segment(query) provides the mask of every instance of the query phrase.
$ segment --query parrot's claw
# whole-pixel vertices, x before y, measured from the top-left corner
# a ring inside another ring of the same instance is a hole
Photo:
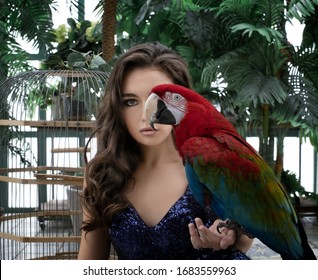
[[[224,227],[235,231],[236,232],[236,236],[234,244],[230,247],[233,249],[236,249],[236,247],[241,236],[244,235],[245,235],[252,239],[254,236],[250,234],[247,230],[237,223],[233,221],[229,220],[224,221],[226,222],[220,222],[217,226],[217,230],[220,234],[221,233],[220,229]]]
[[[253,236],[247,231],[242,226],[235,222],[230,220],[226,220],[225,222],[220,222],[217,226],[217,230],[220,234],[220,228],[224,228],[223,227],[234,230],[236,233],[236,234],[240,236],[244,234],[245,235],[246,235],[250,238],[254,238],[254,236]]]

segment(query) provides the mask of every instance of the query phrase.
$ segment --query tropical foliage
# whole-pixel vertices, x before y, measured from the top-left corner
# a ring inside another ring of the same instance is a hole
[[[300,203],[300,199],[303,198],[308,198],[314,201],[314,202],[318,202],[318,195],[313,192],[308,192],[301,184],[299,178],[297,178],[296,174],[288,170],[284,170],[282,171],[281,182],[289,194],[294,204],[299,205]]]
[[[9,0],[11,1],[0,0],[0,39],[1,43],[0,54],[0,83],[8,77],[23,71],[32,69],[28,62],[29,56],[23,49],[18,42],[17,38],[19,37],[27,41],[32,43],[34,47],[45,52],[51,44],[52,40],[50,31],[53,27],[51,10],[55,7],[55,0],[34,0],[30,1],[24,0]],[[12,139],[18,139],[24,144],[23,140],[14,126],[10,127],[1,126],[0,129],[1,138],[0,145],[0,150],[3,156],[1,160],[6,160],[7,149],[14,155],[19,156],[23,164],[28,165],[31,163],[25,158],[25,151],[29,148],[24,145],[25,149],[18,148],[9,141]],[[10,110],[10,106],[5,99],[0,99],[0,107],[3,108],[0,113],[0,119],[8,119],[12,118]]]
[[[282,169],[283,139],[289,129],[296,128],[300,130],[300,136],[309,137],[316,148],[318,147],[318,136],[317,49],[317,1],[245,0],[229,0],[221,1],[193,0],[147,1],[136,0],[132,1],[117,1],[117,54],[135,44],[143,42],[159,41],[170,46],[181,54],[188,62],[193,79],[195,89],[222,107],[222,111],[236,126],[243,134],[253,129],[260,138],[260,151],[269,163],[273,163],[274,138],[278,139],[277,143],[278,157],[276,161],[276,170],[279,175]],[[285,23],[295,18],[306,24],[303,36],[302,46],[293,46],[288,42],[285,29]]]
[[[52,20],[52,14],[51,9],[54,9],[56,4],[54,0],[34,0],[30,1],[22,0],[14,0],[10,1],[0,0],[0,38],[1,42],[0,57],[0,81],[21,71],[31,68],[27,61],[29,57],[17,41],[18,36],[33,44],[33,46],[43,51],[45,51],[52,42],[52,37],[50,31],[53,25]]]
[[[187,61],[192,75],[194,88],[213,102],[219,104],[223,113],[232,121],[242,134],[254,131],[260,138],[260,151],[269,163],[273,162],[274,138],[278,139],[277,144],[278,158],[276,158],[276,167],[278,175],[282,169],[282,149],[283,139],[289,129],[298,129],[301,137],[309,137],[314,147],[318,147],[318,75],[317,66],[318,2],[314,0],[303,1],[299,0],[284,1],[280,0],[227,0],[223,1],[201,0],[147,0],[101,0],[95,9],[99,11],[100,22],[96,23],[94,31],[102,31],[104,42],[97,41],[96,46],[103,46],[103,52],[113,53],[112,62],[121,53],[135,44],[146,42],[159,41],[178,51]],[[302,45],[294,46],[288,42],[285,29],[285,23],[296,19],[305,24]],[[72,47],[88,43],[86,31],[93,26],[87,22],[71,41],[64,41],[65,49],[68,53]],[[78,23],[69,19],[69,25],[77,32]],[[61,52],[63,42],[60,42],[57,52]],[[115,47],[110,43],[114,38],[116,34]],[[76,6],[77,1],[71,1],[72,5]],[[116,19],[115,33],[113,26]]]
[[[73,62],[74,59],[68,59],[69,55],[73,56],[81,57],[79,54],[83,54],[82,58],[87,58],[87,66],[90,66],[93,56],[99,57],[102,49],[102,28],[100,23],[87,20],[77,21],[72,18],[68,18],[67,21],[68,25],[62,24],[52,31],[53,37],[53,42],[57,44],[56,47],[51,49],[47,59],[43,60],[42,68],[59,69],[72,68],[73,64],[68,62]],[[92,67],[84,67],[88,69]]]

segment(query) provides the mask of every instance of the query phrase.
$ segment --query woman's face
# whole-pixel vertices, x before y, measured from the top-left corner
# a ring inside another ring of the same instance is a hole
[[[156,130],[153,130],[146,121],[144,111],[145,102],[150,94],[153,87],[160,84],[171,84],[173,83],[172,79],[163,72],[159,70],[151,68],[137,68],[128,73],[125,78],[122,90],[123,113],[124,121],[129,132],[136,141],[142,145],[149,146],[154,146],[159,144],[166,140],[171,133],[173,127],[169,125],[156,125]]]

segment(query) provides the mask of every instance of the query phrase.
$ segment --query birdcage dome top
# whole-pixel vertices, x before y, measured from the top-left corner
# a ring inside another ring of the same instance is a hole
[[[108,74],[102,71],[82,69],[84,70],[38,70],[23,72],[7,79],[0,84],[0,118],[12,118],[18,120],[23,120],[30,119],[35,120],[39,119],[54,120],[90,120],[95,117],[99,101],[104,94],[106,83],[108,79]]]

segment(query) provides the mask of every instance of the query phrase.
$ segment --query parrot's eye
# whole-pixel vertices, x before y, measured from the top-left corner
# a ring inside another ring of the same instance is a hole
[[[173,94],[173,100],[176,101],[180,101],[182,98],[183,97],[179,94]]]

